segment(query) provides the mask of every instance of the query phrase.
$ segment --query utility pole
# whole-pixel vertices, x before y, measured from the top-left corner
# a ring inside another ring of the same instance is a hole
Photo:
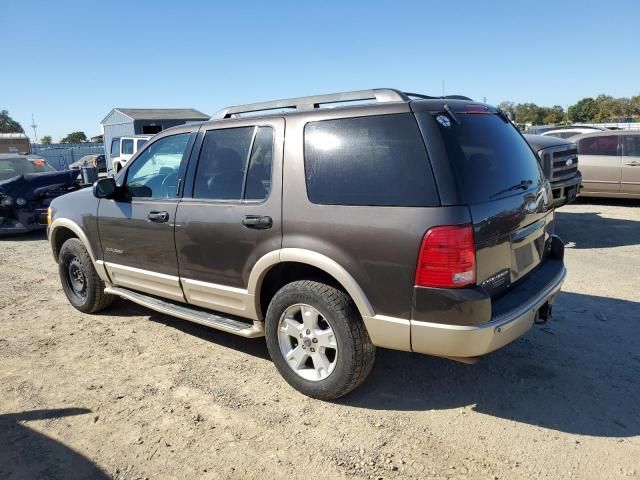
[[[442,81],[442,97],[446,96],[445,95],[445,83],[443,79]]]
[[[33,129],[34,133],[34,143],[36,143],[38,142],[37,135],[37,130],[36,132],[37,126],[35,122],[33,112],[32,114],[32,121],[31,128]]]

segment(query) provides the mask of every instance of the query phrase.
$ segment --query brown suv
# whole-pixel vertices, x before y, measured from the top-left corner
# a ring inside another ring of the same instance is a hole
[[[308,395],[324,399],[337,398],[361,384],[373,365],[375,346],[447,357],[469,362],[518,338],[537,321],[546,321],[551,312],[550,304],[564,280],[563,244],[554,234],[549,185],[531,149],[516,128],[497,109],[460,97],[435,98],[387,89],[377,89],[246,105],[225,109],[207,122],[176,127],[154,136],[114,179],[101,179],[90,188],[57,199],[51,206],[49,236],[66,296],[78,310],[89,313],[102,310],[116,295],[164,313],[246,337],[264,336],[276,368],[293,387]]]

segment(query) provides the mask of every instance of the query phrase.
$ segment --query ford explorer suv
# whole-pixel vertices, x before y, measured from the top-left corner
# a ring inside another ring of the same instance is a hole
[[[163,313],[244,337],[264,337],[276,368],[290,385],[308,396],[324,400],[338,398],[361,384],[373,366],[376,347],[428,354],[469,363],[519,338],[534,324],[549,320],[553,301],[565,277],[563,242],[554,234],[554,213],[550,206],[550,188],[531,148],[510,121],[497,109],[460,96],[436,98],[389,89],[376,89],[228,107],[204,123],[184,125],[163,131],[148,141],[114,178],[99,179],[92,187],[56,199],[51,206],[48,234],[68,302],[83,313],[99,312],[117,296]]]
[[[525,138],[537,155],[542,168],[551,185],[552,196],[551,204],[554,209],[574,201],[579,193],[582,180],[582,176],[578,168],[578,152],[576,143],[560,138],[551,136],[524,134]]]

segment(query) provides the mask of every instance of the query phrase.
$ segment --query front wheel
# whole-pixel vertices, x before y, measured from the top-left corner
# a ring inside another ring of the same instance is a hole
[[[59,273],[63,289],[68,300],[75,308],[84,313],[95,313],[109,306],[113,300],[113,296],[104,292],[105,285],[96,272],[90,257],[82,242],[76,238],[70,238],[62,245],[58,259]]]
[[[304,280],[290,283],[278,291],[269,305],[265,321],[265,329],[267,344],[271,357],[280,373],[289,384],[305,395],[322,400],[331,400],[345,395],[361,384],[370,372],[375,358],[375,348],[372,344],[359,313],[349,296],[344,292],[326,284]]]

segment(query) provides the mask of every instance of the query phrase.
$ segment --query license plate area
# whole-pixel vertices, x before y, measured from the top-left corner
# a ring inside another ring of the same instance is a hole
[[[542,260],[544,252],[545,232],[546,221],[539,221],[512,235],[512,281],[515,281],[522,277],[538,265]]]

